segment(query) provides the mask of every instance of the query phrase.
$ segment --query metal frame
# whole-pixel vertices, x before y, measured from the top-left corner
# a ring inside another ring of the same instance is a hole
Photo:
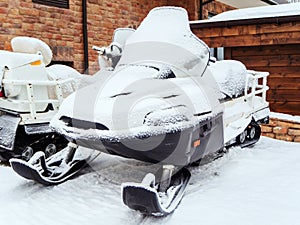
[[[262,100],[265,101],[266,101],[266,93],[269,88],[267,85],[267,76],[270,74],[267,72],[260,72],[249,70],[246,71],[248,72],[245,86],[244,93],[245,100],[250,100],[250,105],[253,109],[254,107],[254,97],[257,95],[262,94]],[[259,80],[261,80],[262,78],[262,84],[259,84]],[[248,88],[250,88],[250,92],[249,93]],[[250,83],[250,87],[249,85]]]
[[[25,115],[26,119],[27,120],[35,120],[37,119],[39,114],[45,114],[43,113],[37,112],[36,108],[36,104],[44,103],[60,105],[64,99],[61,86],[66,83],[70,83],[75,80],[72,78],[68,78],[68,79],[53,81],[39,81],[31,80],[33,81],[27,80],[7,80],[5,79],[1,82],[4,84],[14,85],[21,86],[26,86],[28,100],[13,100],[16,102],[22,104],[29,104],[29,107],[30,111],[27,118]],[[39,100],[35,100],[34,97],[34,86],[38,86],[55,87],[55,93],[56,99],[48,99],[50,98]],[[55,113],[58,109],[54,107],[54,108]]]

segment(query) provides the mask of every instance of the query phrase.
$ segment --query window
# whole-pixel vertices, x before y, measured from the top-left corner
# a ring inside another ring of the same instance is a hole
[[[208,19],[213,18],[211,17],[218,15],[216,13],[212,12],[208,12]]]
[[[67,8],[68,10],[69,6],[69,0],[32,0],[33,3],[37,3],[45,5],[58,7],[61,8]]]
[[[218,60],[224,60],[224,49],[223,47],[219,47],[217,48],[210,48],[210,54],[211,56],[216,58]]]

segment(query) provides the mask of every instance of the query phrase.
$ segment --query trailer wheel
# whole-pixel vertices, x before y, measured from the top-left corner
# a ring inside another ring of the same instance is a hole
[[[248,134],[249,140],[253,140],[255,138],[256,134],[256,128],[253,126],[252,126],[248,128]]]
[[[247,130],[245,130],[239,135],[238,135],[236,140],[239,144],[243,144],[245,142],[247,134]]]
[[[24,161],[29,161],[32,156],[33,156],[34,152],[34,150],[29,146],[28,145],[22,153],[22,159],[26,160]]]
[[[51,143],[52,144],[47,145],[47,147],[45,149],[45,154],[46,158],[47,158],[53,155],[57,152],[57,148],[56,145]]]

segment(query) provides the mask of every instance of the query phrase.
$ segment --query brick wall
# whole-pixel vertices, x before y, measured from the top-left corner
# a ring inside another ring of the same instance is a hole
[[[10,41],[13,37],[22,35],[36,37],[41,39],[50,45],[57,53],[53,59],[59,61],[70,61],[74,62],[74,66],[79,70],[83,68],[83,53],[82,34],[81,0],[70,0],[70,9],[63,9],[55,7],[50,7],[34,3],[30,0],[16,0],[12,1],[6,0],[1,0],[0,5],[0,49],[11,50]]]
[[[291,120],[282,119],[274,118],[270,118],[270,123],[267,125],[262,125],[261,127],[262,131],[262,135],[268,137],[291,142],[300,142],[300,122],[296,122]]]
[[[83,62],[84,61],[82,21],[82,0],[69,0],[70,8],[68,9],[57,8],[34,3],[30,0],[15,0],[13,1],[5,0],[0,1],[0,50],[11,50],[10,41],[14,36],[27,36],[36,37],[46,42],[52,49],[54,53],[53,61],[60,61],[73,62],[74,68],[82,72],[84,67]],[[114,29],[120,27],[136,27],[142,20],[147,15],[148,11],[157,6],[167,5],[167,0],[156,0],[152,1],[140,0],[127,1],[123,0],[87,0],[89,51],[89,61],[92,68],[97,62],[97,54],[91,50],[93,45],[104,46],[110,43]]]
[[[88,0],[87,8],[88,20],[88,34],[89,44],[88,48],[89,50],[90,74],[98,70],[97,53],[91,50],[93,45],[100,46],[104,46],[108,45],[111,41],[114,30],[119,27],[127,27],[136,28],[151,9],[155,7],[160,6],[168,5],[167,0],[156,0],[150,1],[142,0],[134,0],[130,1],[120,0]]]

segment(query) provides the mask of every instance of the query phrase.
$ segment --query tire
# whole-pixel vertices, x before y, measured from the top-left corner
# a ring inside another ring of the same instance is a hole
[[[30,147],[28,145],[22,153],[22,159],[26,161],[29,161],[32,156],[33,156],[34,152],[34,150]]]
[[[57,148],[56,145],[51,143],[52,144],[47,145],[47,147],[45,149],[45,154],[46,158],[47,158],[53,155],[57,152]]]
[[[249,131],[247,131],[248,135],[248,139],[251,140],[253,140],[256,136],[256,132],[257,134],[256,129],[254,126],[250,126],[247,130]]]
[[[247,135],[247,130],[244,130],[241,134],[237,136],[236,140],[238,144],[243,144],[245,142]]]

